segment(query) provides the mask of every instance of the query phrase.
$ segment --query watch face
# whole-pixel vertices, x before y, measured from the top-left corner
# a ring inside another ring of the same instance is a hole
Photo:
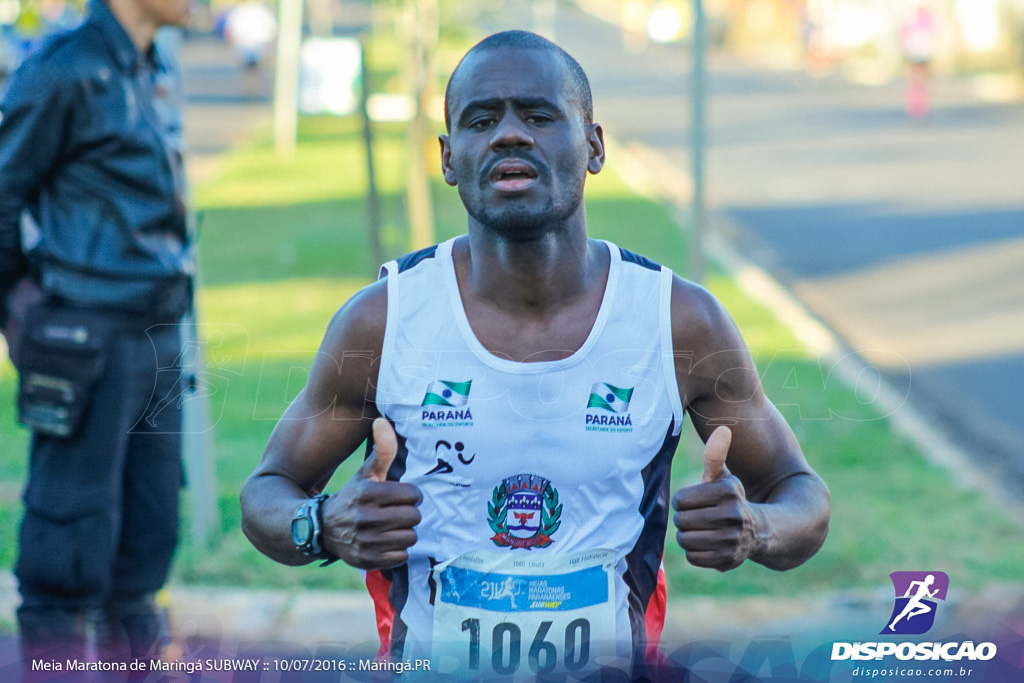
[[[292,520],[292,534],[295,545],[300,547],[308,544],[312,531],[312,522],[308,517],[304,516]]]

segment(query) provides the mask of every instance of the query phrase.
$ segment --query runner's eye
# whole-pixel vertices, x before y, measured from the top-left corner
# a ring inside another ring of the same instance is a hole
[[[471,130],[482,130],[493,126],[495,119],[492,117],[481,117],[470,121],[467,127]]]

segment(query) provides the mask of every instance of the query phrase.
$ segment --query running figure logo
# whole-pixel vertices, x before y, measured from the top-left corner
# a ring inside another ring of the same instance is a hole
[[[949,583],[949,578],[945,573],[938,571],[921,572],[909,571],[899,571],[890,574],[896,594],[895,605],[886,627],[879,633],[884,634],[900,634],[909,635],[926,633],[933,625],[936,614],[937,600],[946,600]]]

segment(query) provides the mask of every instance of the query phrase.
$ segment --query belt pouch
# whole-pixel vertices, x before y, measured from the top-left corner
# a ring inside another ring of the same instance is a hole
[[[62,438],[71,438],[75,435],[89,406],[96,385],[104,370],[114,330],[113,320],[96,310],[58,305],[46,301],[29,311],[21,339],[20,378],[18,401],[18,420],[40,434]]]

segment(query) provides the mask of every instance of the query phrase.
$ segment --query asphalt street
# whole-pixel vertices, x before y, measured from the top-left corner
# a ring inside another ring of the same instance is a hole
[[[1024,170],[1024,89],[1017,80],[988,77],[939,78],[933,85],[933,108],[927,120],[910,120],[903,110],[904,86],[899,80],[875,87],[855,84],[838,75],[812,79],[801,70],[772,68],[711,52],[708,62],[706,182],[713,230],[776,277],[868,364],[878,368],[942,436],[951,439],[1014,496],[1024,491],[1024,416],[1024,197],[1019,182]],[[686,45],[651,45],[645,51],[627,50],[619,28],[561,4],[553,25],[556,41],[577,57],[592,80],[596,118],[623,148],[641,148],[648,166],[655,166],[669,196],[685,206],[690,197],[690,58]],[[533,26],[526,4],[509,2],[489,29]],[[617,162],[615,146],[609,148],[609,165]]]

